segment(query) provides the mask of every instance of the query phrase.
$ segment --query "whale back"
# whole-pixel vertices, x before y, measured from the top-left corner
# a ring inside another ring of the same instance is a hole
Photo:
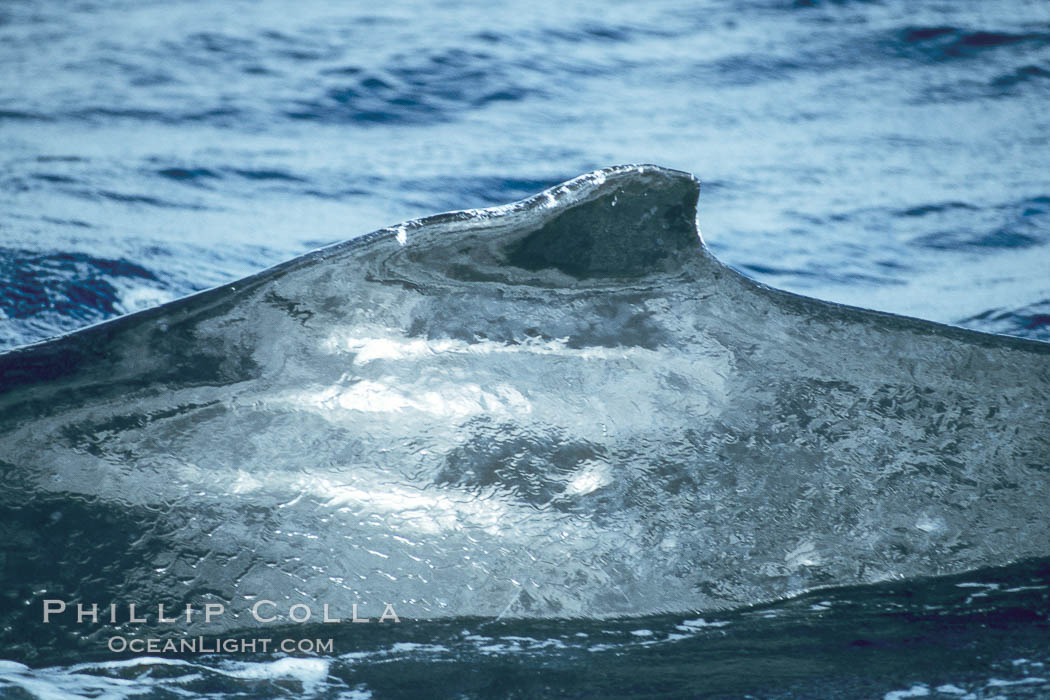
[[[0,639],[28,658],[38,650],[94,641],[114,626],[38,623],[44,599],[197,608],[214,601],[228,610],[220,622],[179,624],[179,629],[212,633],[252,627],[251,604],[259,599],[379,612],[390,602],[402,617],[592,617],[740,607],[821,587],[955,572],[1050,554],[1046,504],[1050,495],[1050,346],[818,301],[763,287],[723,265],[706,250],[695,225],[699,183],[689,174],[648,166],[623,166],[590,173],[516,204],[415,220],[303,256],[246,279],[0,355],[0,465],[5,599],[0,604]]]

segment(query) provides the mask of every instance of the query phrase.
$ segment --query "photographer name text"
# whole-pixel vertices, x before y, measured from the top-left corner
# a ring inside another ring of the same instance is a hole
[[[43,604],[43,623],[48,624],[58,621],[70,621],[75,618],[76,624],[139,624],[172,625],[197,621],[212,624],[226,615],[226,605],[212,601],[199,606],[188,604],[181,608],[167,607],[163,604],[149,605],[111,603],[107,605],[81,603],[56,599],[44,599]],[[260,624],[293,622],[298,623],[315,622],[336,624],[345,622],[356,623],[387,622],[400,623],[399,618],[392,604],[384,602],[382,611],[375,619],[358,604],[351,604],[348,617],[332,611],[329,604],[321,604],[318,610],[316,605],[297,603],[282,607],[272,600],[263,599],[252,603],[250,610],[251,617]],[[378,611],[378,605],[371,614]]]

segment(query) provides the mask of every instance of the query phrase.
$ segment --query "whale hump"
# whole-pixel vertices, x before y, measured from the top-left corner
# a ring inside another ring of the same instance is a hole
[[[447,282],[469,283],[490,281],[543,286],[568,286],[679,273],[690,264],[710,258],[694,224],[700,184],[692,174],[648,165],[616,166],[581,176],[515,204],[483,210],[456,211],[411,221],[310,253],[234,283],[101,323],[55,338],[0,354],[0,391],[76,372],[83,362],[106,363],[110,339],[154,319],[179,320],[206,314],[214,307],[227,311],[233,304],[248,304],[246,297],[264,286],[275,299],[275,287],[292,283],[316,265],[366,267],[370,264],[394,279],[398,269],[409,286],[441,276]]]
[[[1050,344],[986,334],[814,300],[762,286],[725,267],[704,248],[695,221],[699,183],[689,174],[650,166],[619,166],[587,174],[515,204],[417,219],[301,256],[248,278],[0,355],[0,465],[5,597],[0,602],[0,640],[23,658],[99,641],[110,627],[38,622],[44,599],[183,607],[218,602],[229,612],[219,623],[180,622],[183,632],[212,634],[252,627],[251,600],[380,610],[392,602],[402,617],[600,617],[741,607],[819,587],[955,572],[1049,554]]]
[[[512,272],[553,270],[562,273],[570,285],[585,280],[604,279],[621,280],[681,271],[685,260],[702,257],[704,249],[699,242],[695,223],[699,184],[691,174],[645,166],[601,171],[527,201],[523,208],[535,221],[496,238],[494,248],[478,248],[492,254],[472,255],[463,263],[449,246],[431,243],[416,251],[415,260],[432,255],[434,261],[476,270],[475,274],[485,275],[484,267]],[[535,276],[521,275],[523,281],[535,280]]]

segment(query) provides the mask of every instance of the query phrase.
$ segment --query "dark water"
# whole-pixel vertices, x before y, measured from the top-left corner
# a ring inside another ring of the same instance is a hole
[[[507,622],[472,619],[418,622],[361,631],[343,626],[334,634],[323,624],[282,631],[294,639],[333,639],[336,655],[157,655],[127,658],[102,653],[74,665],[35,669],[0,661],[0,688],[7,697],[176,697],[461,698],[465,697],[536,698],[832,697],[1043,698],[1050,694],[1050,656],[1047,652],[1050,579],[1050,560],[1045,559],[938,580],[915,580],[814,592],[782,603],[713,615],[666,615],[624,620]],[[267,635],[280,640],[282,629]]]
[[[1050,112],[1050,6],[1043,2],[848,2],[604,3],[600,11],[561,3],[344,5],[339,3],[51,2],[8,0],[0,11],[0,347],[12,347],[228,281],[324,244],[434,211],[504,204],[596,167],[623,162],[652,162],[696,173],[703,183],[699,219],[707,242],[722,260],[767,284],[827,299],[1040,340],[1050,340]],[[262,696],[374,697],[557,696],[1045,697],[1050,693],[1046,560],[1036,560],[949,579],[911,580],[819,592],[755,610],[609,621],[405,623],[389,631],[339,635],[334,654],[295,660],[241,655],[113,661],[108,653],[33,670],[12,663],[0,668],[0,690],[13,697]]]

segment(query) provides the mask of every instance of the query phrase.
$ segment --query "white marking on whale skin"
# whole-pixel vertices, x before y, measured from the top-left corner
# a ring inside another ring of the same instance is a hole
[[[821,557],[815,545],[812,541],[804,541],[784,556],[786,566],[790,570],[796,570],[802,567],[806,567],[819,566],[822,562]]]
[[[487,501],[474,498],[425,493],[402,488],[390,487],[385,491],[338,484],[328,479],[319,479],[303,485],[304,489],[319,497],[326,499],[323,504],[324,508],[350,513],[363,509],[388,514],[398,514],[400,521],[412,532],[422,535],[431,535],[466,527],[498,538],[502,538],[501,524],[511,518],[512,512],[508,504],[497,500]]]
[[[473,415],[526,421],[533,415],[572,416],[582,408],[594,415],[619,413],[618,406],[633,414],[634,425],[652,424],[656,428],[668,407],[650,402],[651,387],[687,381],[691,391],[674,410],[687,405],[696,416],[709,415],[727,402],[731,359],[713,350],[703,353],[675,353],[635,347],[570,346],[567,338],[525,338],[519,342],[475,341],[356,335],[348,328],[335,330],[320,344],[321,352],[351,355],[353,370],[343,374],[338,383],[319,389],[295,389],[267,397],[265,404],[315,411],[334,421],[337,411],[371,413],[414,412],[447,419],[462,419]],[[574,385],[586,388],[584,393],[553,394],[542,389],[542,375],[551,371],[577,378]],[[462,362],[496,355],[514,363],[493,374]],[[573,428],[588,439],[608,438],[608,426],[596,434],[601,422],[584,421]],[[504,380],[506,375],[517,376],[517,386]],[[535,375],[536,381],[522,381]]]
[[[590,460],[580,464],[580,470],[567,484],[566,493],[574,495],[582,495],[591,493],[614,482],[608,463],[595,460]]]
[[[393,337],[361,337],[348,330],[333,334],[320,345],[324,351],[335,353],[354,353],[354,365],[361,365],[378,360],[396,361],[421,358],[446,353],[483,355],[500,353],[517,354],[554,355],[602,361],[647,356],[655,359],[660,354],[641,348],[633,348],[592,346],[579,348],[570,348],[567,337],[549,339],[527,338],[513,344],[493,341],[479,341],[471,342],[455,339],[423,339],[419,338],[401,339]]]
[[[483,414],[508,417],[526,415],[532,412],[530,402],[516,389],[510,385],[494,386],[487,389],[473,383],[459,383],[445,387],[440,391],[400,390],[396,377],[388,376],[373,380],[361,380],[344,387],[334,386],[318,392],[301,391],[266,401],[270,405],[282,405],[291,407],[320,409],[324,411],[339,410],[370,413],[385,413],[414,411],[438,417],[461,419],[472,415]]]

